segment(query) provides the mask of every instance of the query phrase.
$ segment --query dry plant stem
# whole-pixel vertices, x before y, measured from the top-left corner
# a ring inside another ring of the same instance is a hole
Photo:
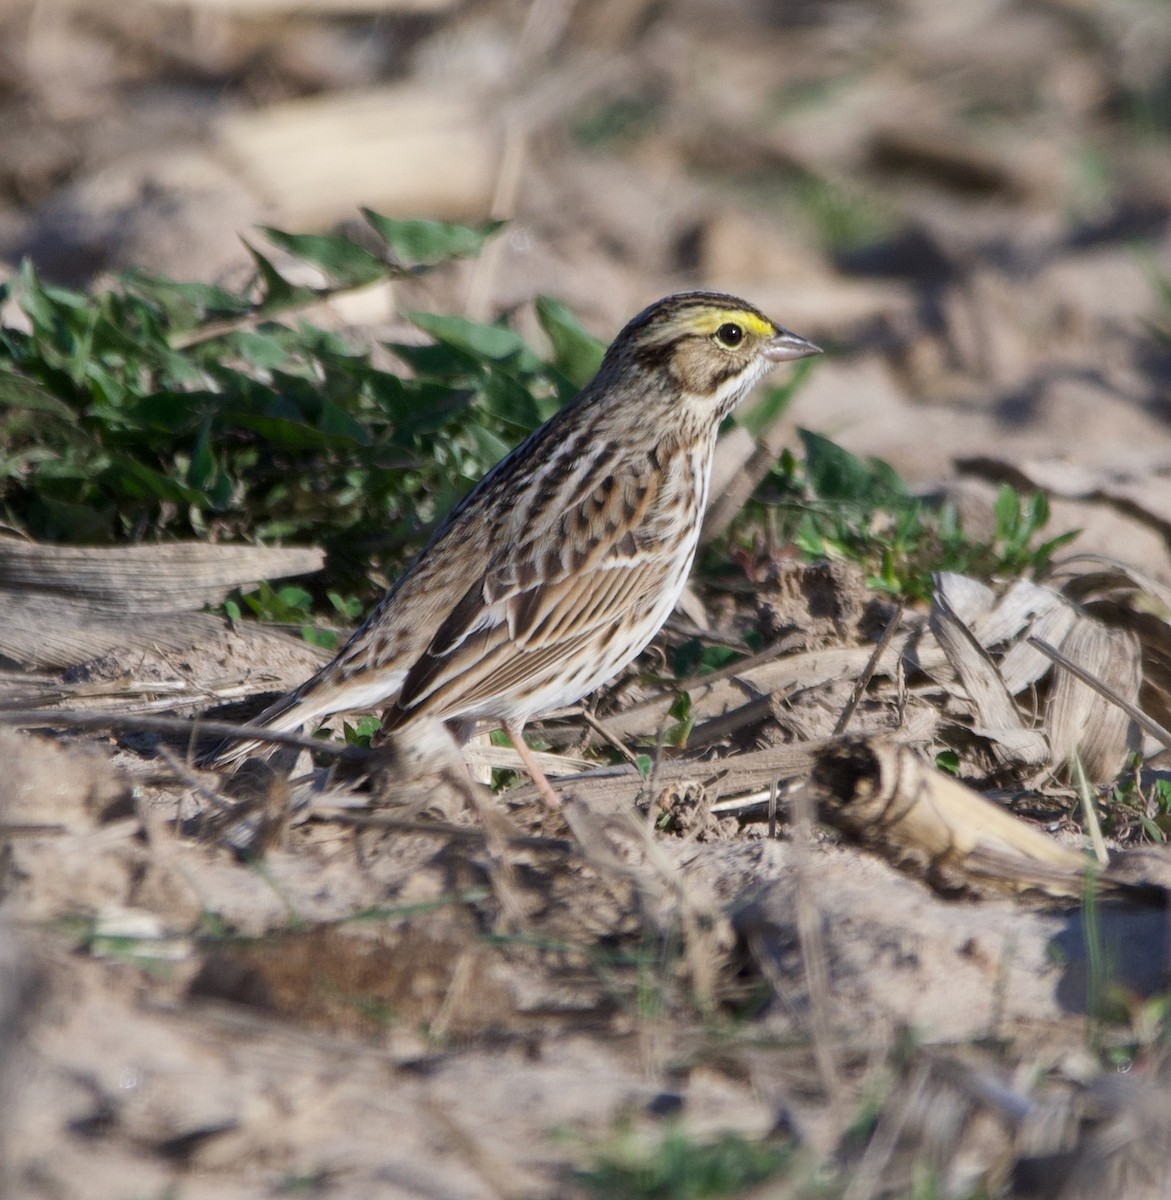
[[[439,1103],[432,1095],[424,1095],[421,1108],[435,1125],[444,1146],[459,1159],[497,1200],[517,1200],[534,1194],[535,1185],[530,1173],[518,1170],[517,1164],[501,1153],[484,1138],[473,1135],[462,1123],[456,1121],[447,1104]],[[459,975],[462,960],[457,964],[455,974]]]
[[[872,654],[852,691],[848,701],[833,730],[833,736],[839,736],[844,733],[881,660],[882,656],[888,648],[901,621],[905,607],[905,598],[900,598],[895,612],[885,628]]]
[[[523,763],[526,771],[537,788],[540,795],[547,807],[556,810],[562,806],[559,799],[524,739],[521,727],[508,723],[503,726],[505,732]]]
[[[637,769],[640,765],[638,757],[618,738],[608,731],[603,724],[587,710],[583,709],[580,714],[585,724],[609,745],[618,752],[632,765]]]
[[[160,746],[159,750],[160,756],[174,774],[174,778],[180,781],[195,794],[200,796],[218,810],[226,812],[235,808],[236,804],[206,783],[198,773],[191,769],[166,746]]]
[[[297,734],[285,733],[235,722],[211,721],[195,718],[175,718],[149,717],[119,713],[88,713],[69,711],[10,710],[0,712],[0,724],[29,728],[38,728],[58,726],[71,729],[151,732],[167,734],[192,734],[196,732],[210,736],[237,740],[258,741],[280,746],[287,746],[319,752],[329,757],[364,761],[370,753],[362,748],[327,742]]]
[[[765,665],[797,646],[800,642],[800,635],[790,635],[780,639],[765,649],[749,657],[706,674],[693,676],[640,701],[621,713],[623,717],[653,708],[675,698],[680,693],[707,686],[735,677],[746,671]],[[768,697],[761,697],[762,702]]]
[[[527,925],[525,906],[516,884],[514,868],[507,852],[509,838],[519,833],[514,823],[493,804],[491,795],[468,778],[465,782],[467,797],[485,832],[487,855],[486,868],[496,897],[500,905],[500,916],[498,923],[503,922],[503,931],[523,931]],[[449,774],[454,775],[460,773],[453,769]]]
[[[12,823],[0,822],[0,839],[5,841],[17,837],[26,837],[35,838],[65,835],[70,832],[67,826],[56,824],[48,824]]]
[[[313,294],[302,302],[275,311],[258,305],[244,313],[207,324],[188,333],[174,336],[167,341],[172,350],[184,350],[236,331],[251,330],[268,321],[280,318],[293,318],[302,316],[325,303],[340,297],[364,291],[373,285],[366,283],[350,286],[314,289]]]
[[[1122,710],[1145,731],[1167,748],[1171,750],[1171,731],[1151,718],[1141,710],[1119,695],[1047,642],[1035,636],[1028,636],[1027,642],[1059,666],[1074,675],[1077,679]]]
[[[826,952],[822,932],[820,911],[813,893],[809,851],[812,841],[815,813],[814,799],[808,788],[801,788],[794,797],[795,830],[792,842],[793,850],[792,868],[795,878],[795,911],[797,932],[810,1003],[810,1028],[814,1057],[823,1088],[831,1103],[837,1105],[843,1098],[843,1089],[832,1046],[832,1032],[827,1021],[831,1008]]]

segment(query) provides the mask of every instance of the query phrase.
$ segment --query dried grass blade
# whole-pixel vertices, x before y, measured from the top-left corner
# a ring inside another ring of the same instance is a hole
[[[1054,762],[1065,764],[1078,757],[1091,781],[1102,783],[1115,779],[1130,753],[1139,748],[1139,730],[1122,708],[1105,697],[1105,692],[1091,689],[1067,671],[1057,671],[1044,719]],[[1128,631],[1108,628],[1089,617],[1080,616],[1061,644],[1061,652],[1102,683],[1104,689],[1133,706],[1137,704],[1142,681],[1142,656],[1138,640]]]
[[[1171,731],[1152,719],[1140,709],[1119,695],[1054,647],[1039,638],[1029,637],[1029,642],[1057,664],[1122,710],[1137,724],[1166,748],[1171,750]]]
[[[952,608],[944,594],[938,591],[934,597],[930,619],[931,629],[976,708],[978,731],[992,742],[998,756],[1005,764],[1037,765],[1047,760],[1049,752],[1043,734],[1026,727],[1014,700],[990,655]]]

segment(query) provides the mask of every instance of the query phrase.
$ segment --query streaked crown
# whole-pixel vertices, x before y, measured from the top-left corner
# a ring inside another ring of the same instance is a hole
[[[818,347],[780,327],[748,302],[727,294],[694,290],[669,296],[648,307],[629,322],[610,348],[606,365],[619,371],[625,362],[641,372],[663,372],[683,399],[710,402],[717,419],[731,411],[751,386],[776,363],[819,353]]]

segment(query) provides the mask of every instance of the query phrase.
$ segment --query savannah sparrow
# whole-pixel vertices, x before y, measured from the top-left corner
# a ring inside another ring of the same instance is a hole
[[[640,653],[669,617],[688,579],[707,502],[715,442],[721,422],[775,364],[819,353],[818,347],[774,324],[749,303],[729,295],[694,290],[660,299],[629,322],[608,350],[597,374],[581,393],[497,464],[445,519],[424,548],[331,663],[256,718],[255,725],[286,732],[327,714],[383,706],[383,732],[399,730],[426,719],[442,721],[463,741],[481,719],[501,724],[547,803],[559,803],[522,737],[523,725],[533,717],[574,703],[619,672]],[[218,756],[218,764],[237,763],[257,747],[247,742]]]

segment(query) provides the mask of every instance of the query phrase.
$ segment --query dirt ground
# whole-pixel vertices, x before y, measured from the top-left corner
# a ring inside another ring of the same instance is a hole
[[[694,1146],[727,1134],[792,1155],[781,1183],[746,1185],[731,1195],[1171,1196],[1171,1131],[1160,1023],[1168,990],[1166,904],[1124,895],[1095,904],[974,887],[944,899],[917,878],[795,819],[771,840],[758,813],[771,781],[807,774],[888,619],[854,579],[833,578],[834,613],[807,608],[818,578],[774,578],[772,624],[806,673],[730,678],[705,697],[708,733],[651,780],[568,776],[565,815],[544,813],[524,786],[471,815],[429,783],[414,808],[335,780],[327,788],[262,775],[230,796],[186,765],[184,741],[77,731],[50,739],[0,729],[4,822],[0,994],[5,1194],[18,1198],[529,1197],[700,1195],[598,1182],[601,1162],[645,1154],[680,1129]],[[1111,555],[1160,586],[1171,585],[1171,341],[1171,120],[1171,14],[1161,0],[978,0],[955,6],[928,0],[530,0],[308,3],[12,0],[0,12],[0,263],[31,256],[47,277],[78,286],[133,264],[185,278],[240,279],[249,265],[239,237],[262,223],[298,231],[344,225],[362,205],[394,215],[511,222],[483,259],[349,301],[324,318],[379,337],[399,306],[490,317],[513,309],[521,332],[538,337],[528,303],[541,292],[563,299],[603,338],[654,297],[687,285],[733,291],[828,350],[776,438],[793,445],[798,425],[890,462],[919,491],[955,497],[973,529],[986,528],[999,481],[1048,490],[1056,531],[1080,528],[1077,550]],[[110,654],[65,670],[12,661],[0,680],[8,709],[48,697],[97,710],[135,681],[183,681],[185,714],[232,681],[248,692],[297,684],[320,659],[306,644],[223,633],[176,648]],[[849,725],[937,750],[955,673],[890,669]],[[1019,812],[1057,840],[1073,841],[1074,792],[1049,780]],[[628,685],[598,709],[619,739],[655,733]],[[591,734],[572,719],[544,732],[571,764]],[[752,723],[729,733],[726,713],[756,698]]]

